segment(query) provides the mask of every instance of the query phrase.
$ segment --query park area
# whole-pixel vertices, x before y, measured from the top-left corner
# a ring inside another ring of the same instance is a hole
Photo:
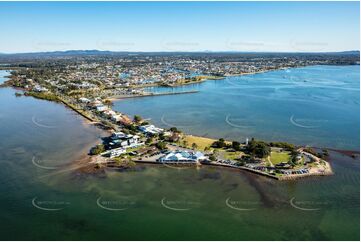
[[[290,152],[280,151],[272,151],[270,156],[270,160],[273,165],[276,165],[283,162],[287,162],[289,161],[291,156],[290,157]]]

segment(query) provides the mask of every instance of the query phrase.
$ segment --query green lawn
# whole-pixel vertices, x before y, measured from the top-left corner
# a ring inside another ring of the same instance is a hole
[[[144,144],[143,146],[133,147],[135,148],[130,148],[126,149],[126,154],[128,154],[134,151],[138,151],[140,149],[144,147]]]
[[[201,137],[189,135],[186,135],[181,142],[179,142],[182,146],[183,144],[183,140],[187,141],[187,145],[190,149],[191,148],[193,143],[197,144],[199,150],[204,150],[205,147],[209,147],[215,140],[216,142],[216,140],[208,138]]]
[[[224,159],[229,160],[234,160],[239,158],[241,154],[245,155],[244,154],[243,152],[238,152],[240,151],[232,152],[226,151],[222,154],[224,155]]]
[[[290,153],[288,152],[271,152],[271,154],[270,159],[273,164],[274,165],[278,164],[282,162],[288,162],[290,158]]]

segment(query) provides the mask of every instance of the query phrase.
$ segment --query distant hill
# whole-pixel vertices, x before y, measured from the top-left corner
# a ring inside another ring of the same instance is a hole
[[[68,56],[87,55],[106,55],[118,53],[123,53],[121,52],[106,51],[94,50],[69,50],[65,51],[60,51],[42,52],[38,52],[18,53],[14,53],[8,54],[4,53],[0,53],[0,55],[14,55],[33,56]]]
[[[43,56],[85,56],[108,55],[113,55],[136,54],[163,54],[167,55],[176,53],[178,54],[182,53],[187,54],[203,54],[201,53],[207,54],[207,53],[211,54],[215,54],[219,53],[224,54],[224,53],[239,54],[291,54],[316,54],[314,55],[321,54],[331,54],[335,55],[339,54],[344,55],[360,55],[360,51],[356,50],[336,52],[253,52],[231,51],[205,51],[183,52],[145,52],[113,51],[89,50],[69,50],[65,51],[60,51],[38,52],[16,53],[0,53],[0,55],[13,56],[35,57],[36,56],[40,57]]]
[[[236,61],[245,60],[248,58],[296,58],[312,60],[329,59],[333,59],[333,62],[339,64],[359,64],[360,51],[327,52],[245,52],[223,51],[216,51],[212,52],[208,51],[194,52],[141,52],[113,51],[91,50],[68,50],[66,51],[40,52],[22,53],[15,53],[11,54],[7,53],[0,53],[0,63],[21,63],[30,62],[34,60],[64,60],[80,58],[92,59],[96,59],[100,61],[103,61],[109,58],[122,58],[163,57],[182,56],[196,58],[216,58],[223,61]]]

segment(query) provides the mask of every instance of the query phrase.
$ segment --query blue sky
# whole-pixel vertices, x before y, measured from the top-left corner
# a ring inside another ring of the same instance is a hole
[[[79,49],[92,49],[122,51],[200,51],[206,50],[219,51],[290,51],[294,52],[313,51],[332,51],[359,50],[360,38],[359,14],[360,8],[359,2],[11,2],[0,2],[0,24],[2,33],[0,37],[0,52],[10,53],[19,52],[30,52]]]

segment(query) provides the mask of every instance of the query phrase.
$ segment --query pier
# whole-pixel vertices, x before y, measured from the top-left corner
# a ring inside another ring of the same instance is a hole
[[[111,97],[111,99],[122,99],[133,98],[144,97],[155,96],[172,95],[189,94],[196,93],[200,92],[197,90],[192,90],[188,91],[184,91],[172,92],[152,93],[137,94],[133,95],[119,95]]]

